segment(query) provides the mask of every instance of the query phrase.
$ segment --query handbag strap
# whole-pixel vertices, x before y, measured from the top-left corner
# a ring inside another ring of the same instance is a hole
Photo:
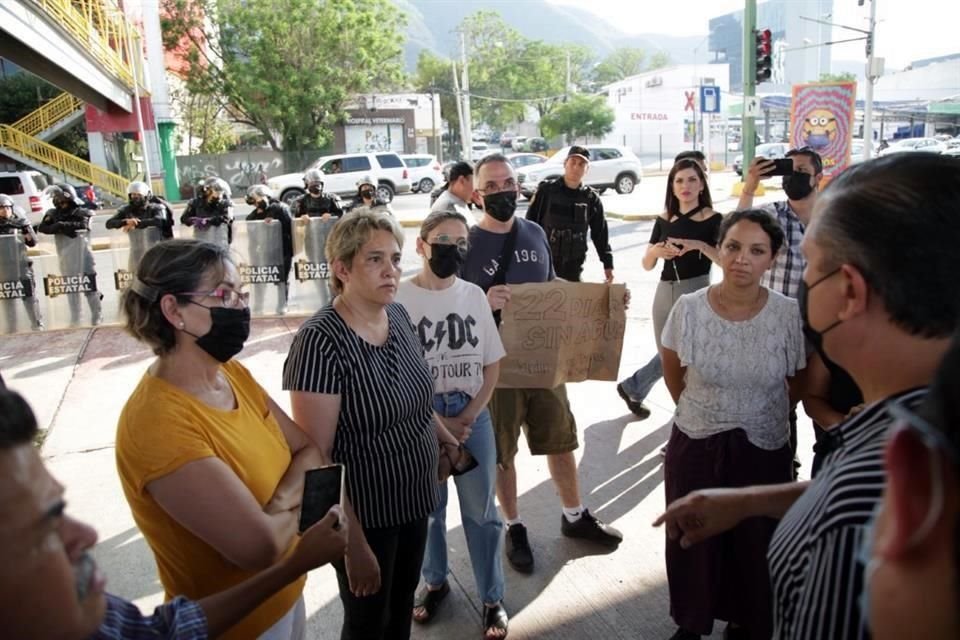
[[[514,249],[518,232],[519,221],[516,218],[513,225],[504,242],[501,253],[498,260],[498,266],[491,283],[490,287],[506,284],[506,273],[513,259]],[[498,328],[501,321],[501,310],[494,310],[493,313],[495,324]]]

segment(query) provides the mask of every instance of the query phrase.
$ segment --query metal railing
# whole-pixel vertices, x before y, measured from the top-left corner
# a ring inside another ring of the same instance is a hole
[[[72,95],[65,92],[10,125],[14,128],[29,136],[35,136],[83,108],[84,102]]]
[[[90,184],[119,197],[125,197],[129,180],[121,175],[113,173],[26,134],[8,125],[0,125],[0,147],[7,148],[27,158],[43,164],[53,172],[59,173]]]
[[[141,65],[130,59],[130,55],[140,55],[142,48],[139,32],[126,18],[121,9],[111,0],[30,0],[51,17],[55,23],[73,36],[83,49],[102,65],[104,69],[133,91],[135,80],[141,88],[141,94],[146,92]]]

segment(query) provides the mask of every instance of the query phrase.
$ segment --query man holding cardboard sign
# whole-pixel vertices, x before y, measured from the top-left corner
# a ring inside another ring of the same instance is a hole
[[[526,424],[527,442],[532,454],[547,456],[549,470],[562,502],[561,532],[566,536],[583,538],[610,547],[617,547],[622,540],[622,533],[594,517],[581,503],[574,450],[579,447],[575,420],[570,410],[564,384],[559,384],[552,388],[497,388],[489,405],[497,440],[498,460],[497,495],[508,526],[505,547],[508,561],[517,571],[532,573],[534,561],[526,530],[519,516],[517,500],[517,476],[513,463],[521,430]],[[550,282],[556,280],[550,248],[543,230],[536,224],[514,216],[518,189],[513,167],[503,155],[495,154],[481,159],[475,170],[476,186],[484,211],[481,221],[469,231],[470,248],[461,276],[486,290],[488,301],[497,318],[511,298],[511,285]]]

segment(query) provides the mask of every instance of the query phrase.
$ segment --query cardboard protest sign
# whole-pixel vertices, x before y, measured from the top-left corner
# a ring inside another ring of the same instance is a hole
[[[624,304],[625,286],[588,283],[551,282],[533,284],[511,285],[511,300],[503,310],[500,333],[507,355],[501,362],[498,388],[553,388],[563,383],[590,380],[616,381],[618,373],[626,321]]]

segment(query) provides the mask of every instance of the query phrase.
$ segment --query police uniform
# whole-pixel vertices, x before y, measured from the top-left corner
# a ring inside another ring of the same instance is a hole
[[[291,206],[291,213],[293,217],[298,218],[304,215],[312,217],[319,217],[328,213],[331,217],[342,217],[344,213],[342,203],[338,196],[324,193],[317,197],[307,193],[295,200]]]
[[[293,256],[293,242],[292,221],[289,209],[286,204],[274,198],[270,198],[265,207],[255,207],[247,216],[246,221],[260,221],[270,218],[277,221],[281,225],[282,253],[283,262],[282,266],[283,282],[279,283],[282,289],[278,306],[278,313],[285,312],[288,293],[289,277]]]
[[[69,208],[52,208],[46,212],[38,228],[41,233],[54,235],[61,272],[63,276],[96,275],[96,267],[94,257],[89,242],[90,219],[93,215],[92,211],[73,203]],[[93,324],[97,325],[102,321],[101,304],[102,295],[96,290],[84,292],[91,311]],[[67,293],[71,319],[71,325],[79,325],[80,305],[77,293]]]
[[[541,183],[529,206],[526,218],[542,226],[547,235],[557,276],[569,281],[580,281],[587,250],[587,230],[605,269],[613,270],[613,260],[608,238],[608,228],[599,194],[593,189],[582,184],[575,190],[567,187],[562,177]]]
[[[180,219],[181,224],[198,228],[203,227],[227,225],[227,243],[232,242],[232,223],[233,219],[232,204],[227,198],[222,198],[212,202],[207,201],[205,197],[201,195],[194,198],[188,203]],[[197,222],[201,220],[205,221],[198,226]]]
[[[163,234],[166,223],[166,212],[163,207],[147,202],[137,206],[129,203],[120,207],[115,215],[108,219],[105,224],[107,229],[122,229],[125,225],[125,221],[129,219],[139,219],[136,229],[142,229],[157,228],[155,234],[141,234],[139,239],[131,235],[128,268],[129,272],[134,272],[146,251],[163,238]]]
[[[42,329],[43,325],[36,293],[36,285],[32,265],[27,254],[27,247],[32,247],[36,245],[36,236],[31,224],[14,209],[7,218],[0,217],[0,235],[13,235],[19,233],[21,241],[16,249],[15,254],[3,257],[15,262],[6,266],[11,266],[11,274],[0,273],[0,279],[8,280],[11,276],[18,275],[26,291],[21,299],[33,329]],[[7,322],[7,330],[12,333],[17,330],[16,310],[14,304],[14,300],[4,300]]]

